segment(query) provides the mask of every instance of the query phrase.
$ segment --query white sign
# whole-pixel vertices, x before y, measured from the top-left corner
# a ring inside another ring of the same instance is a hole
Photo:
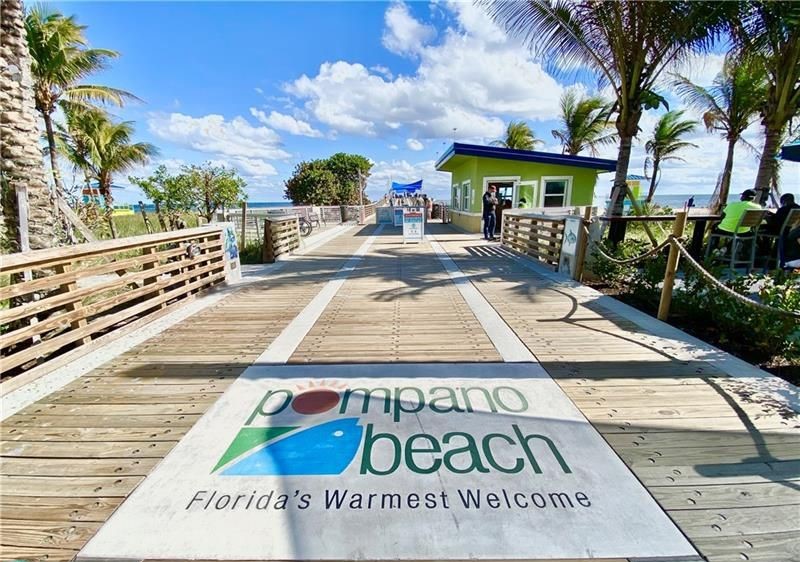
[[[414,207],[409,208],[405,208],[403,214],[403,237],[404,243],[409,242],[422,242],[424,235],[424,215],[426,209]]]
[[[577,250],[577,246],[582,226],[582,217],[576,216],[565,217],[565,221],[562,242],[561,253],[566,255],[575,256]]]
[[[579,411],[537,364],[253,366],[241,376],[109,519],[78,555],[79,560],[357,560],[503,560],[615,558],[700,560],[685,538]]]

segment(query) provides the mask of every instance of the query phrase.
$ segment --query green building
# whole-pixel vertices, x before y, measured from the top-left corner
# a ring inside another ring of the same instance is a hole
[[[498,196],[512,201],[513,208],[518,208],[522,199],[524,208],[591,206],[598,173],[615,171],[616,161],[612,160],[458,143],[454,143],[436,163],[436,170],[451,173],[451,192],[450,211],[453,224],[470,232],[481,232],[482,195],[492,185],[496,186]]]

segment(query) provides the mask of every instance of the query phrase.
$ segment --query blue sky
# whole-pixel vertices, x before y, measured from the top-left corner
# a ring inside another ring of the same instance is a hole
[[[176,170],[181,164],[211,161],[233,166],[247,179],[250,201],[280,201],[284,184],[297,162],[342,151],[363,154],[375,162],[368,190],[373,196],[384,192],[389,181],[425,180],[429,194],[447,199],[449,175],[434,171],[433,162],[453,140],[485,143],[500,136],[509,119],[526,119],[545,144],[541,150],[561,151],[550,131],[557,127],[558,100],[565,87],[576,86],[593,92],[591,79],[585,83],[549,75],[524,47],[508,37],[471,3],[284,2],[65,2],[52,5],[86,25],[91,46],[119,50],[121,57],[93,81],[131,91],[144,101],[113,110],[122,119],[136,121],[137,139],[154,143],[162,153],[149,166],[131,172],[142,176],[161,162]],[[724,143],[701,129],[689,139],[699,147],[684,153],[685,163],[666,164],[659,189],[660,193],[710,194],[724,162]],[[722,65],[721,53],[696,58],[681,71],[707,85]],[[756,167],[755,156],[745,147],[738,148],[733,192],[752,186]],[[800,166],[786,163],[782,177],[785,190],[797,192]],[[137,202],[142,195],[121,176],[118,201]],[[644,154],[641,141],[634,151],[630,173],[642,173]],[[650,132],[659,114],[649,111],[642,120],[643,137]],[[755,123],[746,136],[755,145],[762,143]],[[607,191],[607,176],[601,176],[597,192]],[[615,158],[615,148],[608,148],[600,156]],[[680,101],[669,95],[674,107]]]

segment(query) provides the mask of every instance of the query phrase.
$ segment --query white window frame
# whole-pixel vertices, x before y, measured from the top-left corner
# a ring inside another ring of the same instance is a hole
[[[471,180],[468,180],[461,183],[462,189],[461,195],[462,197],[461,201],[462,207],[460,208],[464,211],[470,211],[472,207],[472,199]]]
[[[544,200],[545,202],[546,184],[549,181],[566,181],[566,187],[564,195],[564,201],[562,207],[569,207],[571,204],[571,200],[573,176],[541,176],[541,187],[539,191],[539,207],[543,208],[545,207]]]
[[[452,188],[451,201],[451,205],[453,210],[459,210],[460,200],[459,202],[460,194],[460,189],[459,184],[453,184]]]
[[[522,186],[532,186],[532,191],[531,200],[527,201],[528,207],[526,208],[534,208],[537,206],[536,203],[539,199],[538,186],[538,180],[527,180],[518,182],[519,192]],[[513,208],[519,208],[519,194],[516,197],[517,200]]]
[[[487,192],[489,182],[513,182],[512,193],[512,208],[516,208],[518,205],[519,191],[519,187],[521,176],[485,176],[483,179],[483,193]]]

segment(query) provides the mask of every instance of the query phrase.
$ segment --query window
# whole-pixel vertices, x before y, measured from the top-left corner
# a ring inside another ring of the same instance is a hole
[[[460,189],[458,185],[454,185],[452,188],[452,198],[451,205],[453,209],[458,210],[460,201]]]
[[[462,210],[467,211],[471,210],[471,205],[472,195],[471,184],[468,180],[462,184],[463,198],[463,203]]]
[[[565,207],[569,205],[572,177],[564,177],[562,178],[543,178],[542,207]]]

